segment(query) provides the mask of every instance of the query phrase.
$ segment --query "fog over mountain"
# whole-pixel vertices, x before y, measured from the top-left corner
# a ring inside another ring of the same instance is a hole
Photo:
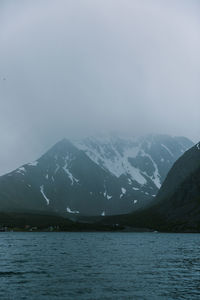
[[[131,136],[152,133],[166,133],[171,135],[186,136],[196,142],[200,139],[199,121],[200,117],[200,92],[199,81],[200,59],[200,21],[199,16],[200,4],[198,0],[84,0],[61,0],[57,1],[49,0],[1,0],[0,5],[0,134],[1,139],[0,158],[0,174],[6,173],[23,164],[36,159],[54,144],[63,138],[73,138],[94,135],[98,133],[117,132]]]

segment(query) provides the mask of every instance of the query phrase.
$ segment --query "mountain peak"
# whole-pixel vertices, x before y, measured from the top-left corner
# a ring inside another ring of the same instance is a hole
[[[63,157],[70,153],[77,153],[78,149],[74,146],[72,142],[65,138],[58,142],[43,155],[42,157],[47,156],[61,156]]]

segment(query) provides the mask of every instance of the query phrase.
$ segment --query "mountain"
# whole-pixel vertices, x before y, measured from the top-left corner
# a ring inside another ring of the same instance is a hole
[[[149,135],[136,138],[127,138],[114,136],[104,137],[92,137],[80,140],[62,140],[55,145],[41,157],[34,162],[24,165],[10,173],[0,177],[0,211],[19,211],[32,210],[61,213],[65,212],[71,215],[101,215],[122,214],[138,209],[152,201],[157,193],[169,170],[177,159],[189,148],[194,144],[185,137],[172,137],[165,135]]]
[[[199,143],[193,147],[189,150],[182,156],[177,161],[172,168],[164,182],[162,187],[158,193],[156,200],[157,210],[162,216],[166,223],[179,228],[200,229],[200,143]]]

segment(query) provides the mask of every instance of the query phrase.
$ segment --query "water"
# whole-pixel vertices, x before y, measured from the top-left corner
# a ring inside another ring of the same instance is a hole
[[[0,300],[21,299],[53,300],[61,299],[72,300],[83,299],[100,300],[115,299],[156,299],[200,299],[200,234],[123,233],[105,233],[101,232],[95,233],[36,233],[11,232],[9,233],[0,233]]]

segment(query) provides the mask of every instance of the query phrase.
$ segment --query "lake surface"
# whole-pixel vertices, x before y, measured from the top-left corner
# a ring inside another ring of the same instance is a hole
[[[15,299],[19,300],[24,299],[32,300],[71,299],[75,300],[80,299],[102,300],[113,299],[182,299],[200,299],[200,234],[175,234],[153,233],[120,233],[116,232],[74,233],[55,233],[33,232],[27,233],[19,232],[1,232],[0,237],[0,300],[6,300]]]

